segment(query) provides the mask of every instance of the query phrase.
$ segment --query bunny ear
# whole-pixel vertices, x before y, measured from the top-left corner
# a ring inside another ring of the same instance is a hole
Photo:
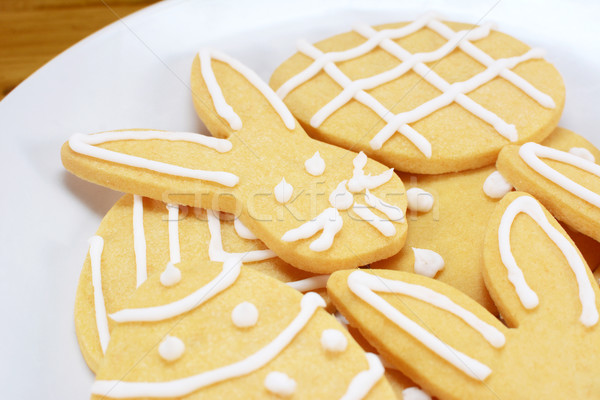
[[[564,222],[576,230],[600,242],[600,166],[594,162],[600,154],[589,142],[574,133],[564,129],[559,129],[543,145],[531,142],[520,146],[507,146],[500,152],[496,165],[501,174],[517,189],[532,194],[558,219]]]
[[[215,50],[205,48],[200,51],[193,61],[191,76],[192,95],[196,111],[214,137],[227,138],[236,133],[250,131],[256,134],[266,130],[278,132],[282,134],[293,132],[304,132],[281,99],[275,93],[255,72],[230,56]]]
[[[456,399],[467,398],[489,398],[488,386],[495,384],[494,371],[505,343],[507,330],[494,316],[473,300],[461,292],[438,281],[414,274],[399,271],[377,270],[366,271],[357,270],[335,272],[328,281],[328,293],[338,309],[365,337],[378,351],[387,360],[428,392],[440,398]]]
[[[484,278],[489,291],[506,323],[512,327],[523,325],[534,326],[543,326],[558,317],[561,324],[581,324],[586,327],[598,325],[600,295],[590,270],[580,252],[560,225],[543,206],[532,197],[521,192],[515,192],[509,194],[499,203],[490,220],[486,234],[484,249]]]

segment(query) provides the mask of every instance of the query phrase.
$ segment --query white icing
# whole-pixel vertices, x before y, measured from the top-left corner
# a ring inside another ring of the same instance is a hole
[[[594,163],[578,156],[531,142],[522,145],[519,151],[520,156],[526,164],[538,173],[576,196],[588,202],[596,207],[600,207],[600,195],[575,182],[543,162],[540,158],[545,158],[565,163],[581,169],[599,177],[600,177],[600,165]]]
[[[234,228],[237,234],[242,238],[250,240],[254,240],[259,239],[238,219],[240,218],[235,218],[234,223]]]
[[[224,250],[223,245],[221,231],[221,221],[214,210],[206,210],[208,226],[210,235],[211,235],[209,243],[209,258],[211,261],[222,262],[229,258],[235,258],[243,260],[244,263],[251,262],[261,261],[276,257],[276,255],[271,249],[259,250],[254,250],[243,253],[229,253]]]
[[[367,222],[378,230],[382,234],[387,237],[395,236],[396,232],[396,229],[392,223],[388,220],[380,217],[373,213],[367,206],[362,204],[356,203],[353,207],[353,211],[362,219]]]
[[[178,224],[179,222],[179,206],[172,204],[168,204],[166,205],[168,212],[168,223],[169,241],[170,257],[170,261],[175,264],[181,261],[180,253],[179,234]]]
[[[286,284],[291,287],[301,292],[306,292],[315,290],[325,288],[330,275],[319,275],[315,276],[296,281],[288,282]]]
[[[311,175],[315,176],[319,176],[323,174],[326,166],[323,159],[317,150],[314,155],[309,159],[305,161],[305,168],[307,172]]]
[[[385,214],[391,221],[400,222],[404,222],[404,212],[398,207],[390,204],[386,202],[374,195],[366,188],[365,197],[366,203],[375,208],[379,211]]]
[[[206,85],[213,102],[217,114],[227,121],[233,130],[238,130],[242,128],[242,121],[225,99],[213,72],[211,58],[227,64],[239,73],[263,95],[271,105],[289,130],[295,129],[295,119],[283,102],[263,80],[252,70],[237,60],[223,53],[216,50],[205,48],[199,51],[199,56],[201,63],[201,72]]]
[[[329,200],[331,206],[339,210],[347,210],[352,206],[354,202],[354,198],[352,194],[346,188],[347,179],[338,184],[335,190],[330,193]]]
[[[584,159],[591,162],[595,162],[596,161],[594,156],[588,149],[580,147],[574,147],[569,150],[569,153],[575,155]]]
[[[169,287],[174,285],[181,281],[181,271],[176,267],[174,265],[170,260],[166,266],[165,270],[161,273],[160,277],[160,281],[163,286]]]
[[[169,362],[175,361],[180,358],[185,350],[185,345],[182,340],[174,336],[167,335],[161,342],[158,348],[159,355],[165,360]]]
[[[414,263],[414,272],[418,274],[433,278],[440,270],[444,268],[445,263],[442,257],[437,253],[431,250],[425,249],[415,248],[413,247],[412,249],[414,253],[415,262]]]
[[[313,116],[310,122],[313,127],[318,127],[332,114],[353,98],[368,107],[386,122],[386,126],[374,136],[369,145],[374,149],[379,149],[396,131],[401,133],[410,141],[428,158],[432,156],[431,143],[409,125],[454,102],[461,105],[464,109],[493,126],[499,134],[512,141],[516,141],[518,137],[515,127],[465,95],[500,75],[545,107],[554,109],[555,105],[551,97],[541,92],[509,69],[520,63],[535,58],[541,58],[544,54],[538,49],[533,49],[521,56],[505,59],[495,60],[470,42],[488,36],[490,31],[489,24],[465,31],[455,32],[444,24],[436,20],[436,15],[428,14],[401,28],[377,31],[368,26],[358,26],[354,30],[368,40],[356,47],[343,51],[324,53],[305,41],[298,42],[298,50],[315,60],[309,67],[292,77],[279,88],[277,92],[282,98],[295,88],[312,78],[323,69],[343,90]],[[411,70],[442,92],[442,94],[412,110],[395,115],[387,108],[366,91],[382,85],[398,78]],[[350,60],[364,55],[378,46],[399,59],[401,63],[396,67],[373,76],[353,81],[336,66],[335,62]],[[425,64],[442,59],[458,47],[488,68],[465,82],[450,84]],[[392,40],[409,35],[425,27],[434,30],[447,39],[447,43],[432,52],[412,54]]]
[[[253,354],[240,361],[184,378],[163,382],[129,382],[121,380],[96,380],[92,387],[92,393],[112,398],[163,397],[182,397],[201,388],[220,382],[249,374],[259,369],[267,364],[280,354],[307,324],[313,315],[319,307],[325,307],[325,302],[317,293],[311,292],[303,296],[300,306],[300,312],[294,319],[275,339]]]
[[[274,190],[274,194],[275,198],[278,202],[283,204],[289,201],[293,193],[293,189],[292,185],[286,182],[284,177],[275,187]]]
[[[89,252],[92,275],[92,281],[94,300],[95,316],[97,329],[101,348],[103,353],[105,354],[110,338],[107,316],[102,287],[101,264],[101,256],[103,251],[104,241],[102,237],[96,235],[89,239]]]
[[[336,208],[327,208],[314,219],[303,224],[297,228],[285,232],[281,239],[283,242],[292,242],[309,238],[316,234],[317,232],[322,230],[322,234],[310,244],[309,249],[317,252],[324,251],[330,248],[336,235],[341,229],[343,225],[343,220]]]
[[[170,175],[190,178],[218,183],[230,187],[237,185],[239,177],[229,172],[217,171],[196,170],[125,154],[95,146],[103,143],[127,140],[156,140],[183,141],[197,144],[212,148],[220,152],[226,152],[232,149],[232,144],[228,140],[205,136],[200,134],[181,132],[147,131],[114,131],[89,135],[79,134],[72,135],[69,140],[69,146],[75,152],[91,157],[133,167],[145,169]]]
[[[369,366],[368,370],[361,371],[353,378],[348,387],[345,394],[339,400],[360,400],[365,397],[376,383],[383,377],[385,370],[378,356],[372,353],[365,353]]]
[[[469,311],[456,304],[449,298],[426,287],[414,284],[382,278],[359,270],[351,273],[348,278],[348,285],[351,291],[382,314],[401,329],[468,376],[477,380],[484,380],[492,372],[489,367],[478,361],[453,348],[409,318],[378,295],[374,291],[388,293],[403,294],[417,299],[449,312],[461,319],[469,326],[476,331],[494,347],[502,347],[505,343],[505,338],[502,332],[485,322]]]
[[[489,197],[494,199],[498,199],[502,198],[513,189],[513,186],[503,177],[499,171],[495,171],[488,176],[485,181],[483,186],[483,190],[485,194]]]
[[[232,321],[234,325],[240,328],[245,328],[254,326],[257,323],[259,315],[258,311],[255,305],[249,302],[245,301],[236,306],[233,310],[231,315]]]
[[[265,379],[264,384],[266,389],[270,392],[279,396],[286,397],[291,396],[295,392],[297,385],[294,380],[284,373],[276,371],[269,373]]]
[[[422,189],[418,188],[411,188],[407,190],[407,199],[408,207],[411,211],[420,212],[429,212],[433,207],[434,199],[432,194]]]
[[[336,329],[326,329],[322,332],[320,341],[322,348],[326,351],[336,353],[343,352],[346,350],[348,342],[346,336],[340,331]]]
[[[336,310],[334,314],[334,316],[338,322],[347,328],[347,327],[349,324],[349,322],[344,315],[343,315],[338,311]]]
[[[136,287],[139,287],[147,278],[146,242],[145,237],[143,219],[143,198],[138,195],[133,195],[133,228],[134,250],[136,266]]]
[[[185,313],[198,307],[222,291],[230,287],[236,280],[240,272],[241,260],[237,258],[229,258],[224,261],[222,270],[218,275],[205,285],[188,295],[171,303],[152,307],[124,309],[110,315],[113,320],[117,322],[148,321],[159,321],[171,318]]]
[[[499,248],[501,259],[508,272],[508,280],[512,283],[521,302],[526,309],[534,309],[539,303],[538,296],[528,285],[521,269],[518,265],[511,251],[510,236],[513,222],[518,214],[524,213],[531,217],[556,245],[560,249],[574,274],[579,288],[579,296],[582,307],[582,312],[580,318],[581,323],[588,327],[593,326],[598,322],[599,316],[596,306],[595,294],[587,275],[587,268],[577,250],[564,235],[551,225],[539,203],[534,198],[527,196],[519,196],[506,209],[501,219],[498,231]]]
[[[410,387],[403,390],[402,393],[403,400],[431,400],[431,396],[430,396],[425,392],[419,388],[417,387]]]
[[[364,152],[361,151],[353,160],[354,169],[353,170],[353,177],[348,182],[348,189],[352,192],[356,193],[366,189],[374,189],[388,182],[394,174],[393,168],[375,176],[365,174],[364,169],[367,163],[368,159]]]

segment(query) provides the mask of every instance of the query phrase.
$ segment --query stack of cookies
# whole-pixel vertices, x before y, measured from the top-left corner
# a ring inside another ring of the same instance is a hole
[[[239,61],[214,49],[202,49],[191,62],[191,91],[197,113],[212,135],[137,129],[72,135],[62,148],[63,166],[83,179],[126,193],[104,218],[90,245],[77,289],[75,319],[78,339],[85,361],[96,374],[91,398],[279,399],[468,399],[600,398],[600,382],[596,368],[600,363],[600,292],[593,271],[600,260],[600,151],[578,134],[557,126],[565,100],[565,88],[559,72],[543,58],[544,53],[484,24],[479,26],[444,21],[432,13],[413,21],[373,27],[364,25],[314,44],[298,41],[298,52],[275,69],[269,85]]]

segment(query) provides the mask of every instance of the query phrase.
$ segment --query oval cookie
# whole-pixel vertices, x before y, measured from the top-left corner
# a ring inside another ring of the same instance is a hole
[[[316,290],[325,286],[327,276],[317,276],[294,268],[280,259],[259,240],[241,238],[240,233],[251,238],[239,223],[211,211],[186,207],[168,206],[161,202],[139,196],[125,195],[111,209],[104,218],[96,234],[103,242],[102,254],[98,263],[92,263],[92,248],[87,255],[80,277],[75,300],[75,324],[79,345],[87,363],[93,371],[97,370],[115,323],[105,315],[122,309],[132,294],[150,275],[159,274],[165,282],[175,285],[178,281],[179,263],[183,261],[223,261],[232,255],[243,256],[248,268],[257,270],[303,291]]]
[[[377,357],[364,352],[333,316],[321,309],[326,304],[317,293],[301,294],[278,281],[240,265],[238,259],[231,258],[223,262],[181,263],[181,282],[171,287],[164,287],[156,275],[148,279],[131,297],[125,309],[112,316],[121,322],[114,328],[109,346],[92,388],[93,398],[163,398],[210,399],[243,398],[251,399],[276,398],[310,399],[315,398],[382,399],[395,399],[393,393],[383,375],[384,369]],[[240,326],[234,311],[242,304],[249,304],[256,314],[252,325]],[[334,333],[335,341],[342,342],[333,350],[322,342],[325,332]]]
[[[393,23],[374,27],[359,25],[350,32],[340,34],[313,45],[299,40],[298,52],[279,66],[273,74],[270,83],[310,135],[314,138],[346,148],[361,150],[371,157],[400,171],[427,174],[452,172],[481,167],[493,163],[502,147],[511,142],[541,141],[555,128],[562,112],[565,96],[565,89],[561,76],[551,64],[543,59],[544,51],[530,47],[509,35],[496,31],[487,22],[481,26],[443,21],[433,14],[428,14],[412,22]]]

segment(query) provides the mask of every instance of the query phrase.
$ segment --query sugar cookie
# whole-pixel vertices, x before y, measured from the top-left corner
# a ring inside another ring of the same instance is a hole
[[[508,143],[520,143],[543,140],[557,125],[564,105],[565,89],[560,73],[544,57],[543,50],[530,47],[506,34],[493,30],[490,22],[479,26],[443,21],[432,12],[410,23],[403,22],[376,26],[358,25],[351,31],[321,41],[314,45],[302,40],[298,42],[298,52],[279,66],[272,75],[270,83],[308,133],[314,138],[346,148],[362,150],[371,157],[400,171],[425,174],[452,172],[481,167],[493,163],[502,147]]]
[[[432,211],[425,213],[408,211],[408,233],[405,246],[399,253],[387,259],[372,263],[373,268],[395,269],[418,273],[419,269],[414,256],[414,248],[430,250],[438,254],[444,262],[444,268],[435,274],[436,278],[455,287],[469,295],[494,314],[495,308],[487,292],[481,273],[483,266],[482,250],[484,233],[489,218],[499,199],[486,193],[486,183],[490,184],[489,177],[499,173],[493,165],[483,168],[456,173],[437,175],[401,175],[409,193],[414,186],[430,192],[434,195],[434,206]],[[599,152],[588,142],[583,139],[572,140],[568,138],[575,138],[574,133],[558,127],[543,143],[558,149],[568,148],[576,145],[600,156]],[[592,239],[569,229],[567,231],[579,248],[590,265],[600,264],[600,244]],[[503,179],[493,179],[501,187],[494,187],[494,193],[503,192],[507,189]]]
[[[249,240],[239,237],[231,216],[193,208],[183,207],[173,215],[173,207],[167,208],[164,203],[138,196],[126,195],[115,204],[104,218],[97,232],[83,266],[76,295],[75,310],[75,326],[80,348],[89,367],[96,371],[115,323],[105,315],[121,310],[131,294],[151,275],[159,274],[158,280],[165,287],[174,287],[181,284],[180,262],[194,259],[220,261],[232,255],[243,256],[247,267],[257,270],[289,284],[302,292],[316,290],[325,295],[326,276],[317,276],[294,268],[277,257],[258,240]],[[178,263],[172,263],[173,257],[177,257]]]
[[[514,192],[506,195],[498,204],[492,215],[485,236],[484,251],[486,284],[507,326],[463,293],[441,282],[407,272],[379,270],[365,271],[341,271],[333,274],[328,283],[328,290],[335,305],[384,357],[433,396],[451,400],[474,398],[478,399],[587,398],[600,392],[600,386],[594,366],[600,362],[600,354],[595,350],[600,344],[600,324],[598,320],[600,305],[600,291],[584,259],[556,220],[532,197],[521,192]],[[566,365],[575,367],[572,373],[565,370]]]
[[[221,53],[210,51],[208,60],[205,52],[195,59],[192,69],[193,98],[198,112],[215,138],[195,134],[152,131],[117,131],[88,135],[75,134],[62,148],[62,160],[67,169],[83,178],[111,188],[169,202],[229,212],[235,215],[281,258],[298,268],[317,273],[329,273],[335,270],[360,266],[397,253],[405,242],[406,220],[391,220],[385,213],[376,208],[364,210],[362,199],[367,188],[374,197],[390,204],[396,213],[405,213],[406,201],[403,184],[391,169],[369,159],[362,153],[358,154],[309,138],[298,124],[289,123],[289,111],[264,82],[260,82],[253,72]],[[330,206],[329,196],[345,179],[354,197],[353,206],[346,210]],[[317,178],[305,170],[305,161],[313,158],[317,150],[326,165],[324,172]],[[277,198],[274,188],[284,181],[293,188],[293,197],[287,198],[289,186],[283,185],[282,198]],[[242,124],[237,131],[238,125],[236,115]]]
[[[552,142],[541,145],[534,143],[527,143],[521,146],[508,146],[500,153],[496,165],[503,175],[517,188],[532,194],[560,220],[575,230],[600,242],[600,165],[568,151],[575,147],[586,149],[595,159],[600,159],[600,151],[579,135],[565,129],[559,129],[560,133]]]
[[[333,316],[321,309],[326,303],[317,293],[301,294],[278,281],[241,265],[238,258],[231,257],[222,262],[201,262],[181,260],[182,279],[178,285],[164,288],[156,274],[148,278],[129,299],[124,309],[110,316],[119,322],[113,329],[110,343],[92,388],[93,398],[170,398],[174,399],[279,398],[309,399],[320,398],[373,399],[396,399],[384,375],[384,369],[378,357],[364,352]],[[252,329],[241,329],[230,323],[231,310],[244,301],[253,304],[261,315]],[[321,339],[323,332],[332,329],[337,330],[346,340],[346,349],[333,353],[322,348]],[[166,363],[162,355],[160,345],[169,336],[178,338],[185,346],[175,346],[179,357]]]

